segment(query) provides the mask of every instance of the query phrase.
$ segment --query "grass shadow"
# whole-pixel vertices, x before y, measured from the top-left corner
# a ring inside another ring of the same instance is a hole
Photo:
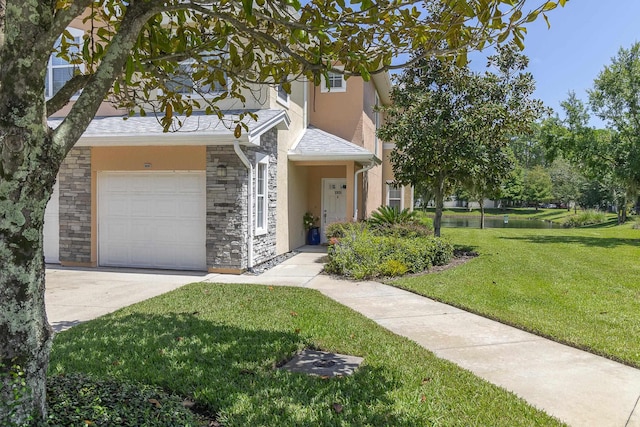
[[[235,425],[378,425],[413,426],[421,423],[411,415],[394,409],[394,402],[390,396],[396,387],[392,368],[363,366],[354,375],[341,378],[327,379],[274,369],[285,359],[301,348],[308,345],[298,333],[256,329],[245,329],[199,318],[198,312],[183,314],[146,314],[138,313],[117,317],[110,316],[77,326],[56,336],[51,357],[51,372],[89,372],[97,376],[113,377],[142,382],[161,387],[174,393],[193,398],[198,404],[217,414],[222,424],[231,419]]]

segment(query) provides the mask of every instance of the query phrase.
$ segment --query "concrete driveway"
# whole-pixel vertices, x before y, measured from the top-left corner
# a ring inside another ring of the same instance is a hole
[[[79,323],[90,320],[118,309],[178,288],[186,284],[207,280],[211,274],[204,272],[176,272],[128,269],[88,269],[68,268],[48,265],[46,269],[46,285],[45,300],[48,319],[54,330],[59,332]]]

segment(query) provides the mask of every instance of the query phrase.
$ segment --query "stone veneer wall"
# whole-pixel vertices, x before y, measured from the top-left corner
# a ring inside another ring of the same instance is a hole
[[[207,248],[207,264],[209,268],[243,270],[248,267],[247,241],[249,233],[247,217],[247,183],[248,171],[231,146],[207,146],[206,186],[207,194],[206,234]],[[261,146],[260,150],[244,151],[250,162],[255,165],[256,153],[269,154],[268,183],[268,199],[267,234],[254,236],[254,266],[276,256],[276,233],[277,137],[277,131],[275,127],[261,136]],[[218,164],[226,166],[226,177],[217,177]],[[251,220],[251,226],[255,225],[255,216]],[[255,182],[253,187],[255,192]]]
[[[207,146],[206,187],[207,197],[206,204],[206,252],[207,266],[212,268],[229,269],[245,269],[247,265],[247,256],[246,245],[248,233],[247,222],[247,180],[248,172],[231,146]],[[226,177],[217,177],[217,165],[226,165]]]
[[[254,266],[276,257],[276,235],[277,201],[277,141],[277,129],[273,128],[261,136],[261,150],[258,152],[269,155],[268,164],[268,174],[267,191],[268,199],[267,204],[268,208],[267,215],[267,234],[254,236]],[[253,152],[250,159],[255,162],[256,152]],[[255,224],[255,216],[252,223]]]
[[[91,263],[91,147],[76,147],[71,150],[63,162],[58,176],[60,192],[59,201],[59,218],[60,232],[59,257],[61,262],[82,263]]]

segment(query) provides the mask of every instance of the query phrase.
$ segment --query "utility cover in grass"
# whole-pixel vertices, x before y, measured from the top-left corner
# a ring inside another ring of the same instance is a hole
[[[288,362],[279,368],[292,372],[303,373],[325,377],[330,377],[351,375],[360,365],[364,359],[360,357],[305,349],[296,355]]]

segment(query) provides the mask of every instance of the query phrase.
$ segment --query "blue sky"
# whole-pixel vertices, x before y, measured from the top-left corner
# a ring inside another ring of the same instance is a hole
[[[535,96],[563,116],[560,103],[567,98],[568,91],[573,90],[579,98],[586,102],[588,98],[586,90],[592,88],[594,79],[603,68],[608,65],[621,47],[628,48],[635,42],[640,40],[640,0],[569,0],[564,8],[559,7],[548,14],[551,25],[550,30],[542,18],[528,25],[528,33],[525,39],[525,53],[530,59],[529,70],[534,76],[537,86]],[[592,126],[604,127],[602,123],[592,116]],[[473,67],[485,64],[483,60],[473,59]]]

